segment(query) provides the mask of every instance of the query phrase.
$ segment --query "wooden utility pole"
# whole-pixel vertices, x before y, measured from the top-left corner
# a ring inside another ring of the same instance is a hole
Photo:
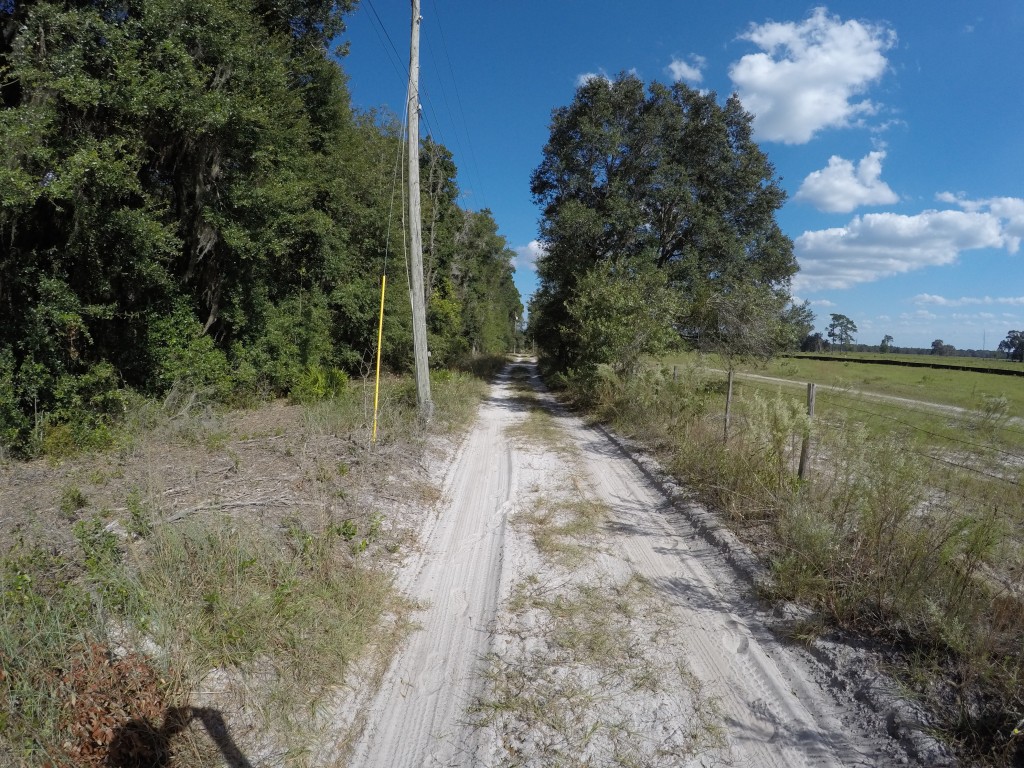
[[[419,0],[411,0],[412,13],[408,98],[407,112],[408,120],[408,145],[411,276],[410,295],[412,310],[414,357],[418,407],[421,418],[428,421],[433,414],[430,386],[427,342],[425,300],[422,254],[422,228],[420,202],[419,159],[419,44],[421,17]]]

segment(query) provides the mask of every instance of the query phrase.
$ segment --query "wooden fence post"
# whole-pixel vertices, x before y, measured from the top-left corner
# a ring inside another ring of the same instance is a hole
[[[802,444],[798,472],[798,479],[804,480],[809,470],[810,450],[810,425],[813,421],[815,402],[815,384],[810,382],[807,386],[807,411],[809,418],[809,426],[807,434],[804,437]]]
[[[733,389],[734,372],[730,367],[728,374],[727,396],[724,421],[724,442],[728,442],[731,408],[731,404]]]

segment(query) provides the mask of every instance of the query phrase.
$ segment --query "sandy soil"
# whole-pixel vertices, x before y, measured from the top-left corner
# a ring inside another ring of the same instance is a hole
[[[505,371],[480,409],[478,421],[452,458],[437,468],[444,473],[444,497],[422,532],[422,546],[402,567],[398,584],[424,607],[418,617],[419,628],[393,662],[367,712],[366,726],[349,762],[352,766],[505,765],[646,765],[857,766],[905,764],[907,757],[887,734],[865,732],[865,719],[824,684],[835,675],[817,668],[806,652],[780,642],[763,621],[764,611],[716,545],[660,492],[648,473],[605,434],[556,409],[529,368],[554,432],[532,434],[522,427],[539,413]]]

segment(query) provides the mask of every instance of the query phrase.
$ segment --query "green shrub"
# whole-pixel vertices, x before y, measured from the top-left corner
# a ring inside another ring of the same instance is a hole
[[[0,458],[3,458],[5,454],[19,452],[31,430],[30,418],[19,408],[20,397],[15,374],[14,354],[10,348],[0,349]]]
[[[79,487],[75,486],[66,486],[60,495],[59,508],[62,514],[67,517],[73,517],[76,512],[86,507],[89,501]]]
[[[319,365],[308,365],[298,376],[289,393],[292,400],[301,403],[309,403],[327,399],[335,399],[347,396],[349,392],[349,378],[347,373],[337,368],[325,368]]]
[[[165,392],[176,386],[192,391],[206,392],[216,400],[226,400],[231,394],[233,386],[227,359],[223,351],[217,348],[212,338],[206,334],[190,308],[181,302],[167,315],[153,319],[149,325],[148,346],[154,359],[154,388],[160,392]]]

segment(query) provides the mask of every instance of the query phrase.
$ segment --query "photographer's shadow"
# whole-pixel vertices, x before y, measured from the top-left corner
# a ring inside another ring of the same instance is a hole
[[[193,720],[199,720],[222,754],[226,764],[232,768],[254,768],[231,738],[223,717],[219,711],[207,708],[180,707],[167,709],[163,723],[158,726],[147,719],[133,720],[118,729],[107,755],[107,768],[168,768],[172,757],[171,740],[188,727]]]

